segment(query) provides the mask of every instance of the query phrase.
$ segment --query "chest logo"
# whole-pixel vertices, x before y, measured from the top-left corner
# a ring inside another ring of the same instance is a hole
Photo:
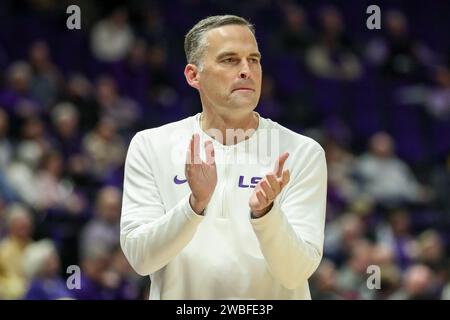
[[[239,180],[238,187],[241,188],[255,188],[257,184],[262,178],[263,177],[252,177],[248,180],[243,176],[239,176]],[[248,181],[250,182],[245,182]]]

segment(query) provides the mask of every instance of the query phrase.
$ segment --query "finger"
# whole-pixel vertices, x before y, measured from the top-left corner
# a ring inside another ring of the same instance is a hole
[[[261,183],[261,187],[265,194],[268,201],[273,201],[273,199],[277,196],[271,188],[269,184],[266,180],[262,180]]]
[[[201,164],[200,151],[200,138],[199,134],[194,134],[193,137],[193,145],[191,149],[191,151],[193,154],[193,164]]]
[[[281,189],[280,183],[277,179],[273,173],[271,174],[266,174],[266,178],[275,194],[277,196]]]
[[[207,164],[211,165],[215,165],[215,154],[214,147],[212,141],[206,141],[205,144],[206,160]]]
[[[281,177],[283,169],[283,167],[289,155],[289,153],[288,152],[284,152],[278,159],[275,164],[274,172],[277,177]]]
[[[193,163],[193,136],[192,136],[189,142],[189,145],[187,149],[186,158],[186,164],[189,165]]]
[[[285,188],[284,187],[290,180],[290,174],[288,169],[286,170],[284,170],[282,175],[281,184],[281,188]]]
[[[262,191],[257,190],[259,191],[256,192],[256,196],[259,201],[260,205],[263,207],[267,205],[268,204],[268,200],[267,199],[262,192]]]

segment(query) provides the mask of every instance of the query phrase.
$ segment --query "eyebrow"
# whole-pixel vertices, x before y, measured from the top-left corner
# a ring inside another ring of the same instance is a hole
[[[238,55],[234,52],[228,51],[229,52],[224,52],[220,54],[217,56],[217,60],[220,60],[224,58],[229,56],[233,56]],[[250,54],[251,57],[255,57],[261,59],[261,54],[259,52],[255,52]]]

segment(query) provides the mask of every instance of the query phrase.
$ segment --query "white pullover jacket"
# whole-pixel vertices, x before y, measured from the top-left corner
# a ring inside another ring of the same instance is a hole
[[[150,299],[310,299],[308,280],[320,263],[323,249],[327,182],[327,171],[324,151],[320,145],[312,139],[296,133],[268,119],[260,117],[258,128],[250,138],[237,144],[226,146],[212,139],[199,127],[199,114],[159,127],[138,132],[131,141],[126,159],[120,237],[122,248],[132,267],[141,275],[151,275]],[[203,216],[195,214],[189,203],[190,188],[184,177],[186,154],[190,139],[194,133],[199,133],[201,142],[201,158],[205,160],[204,141],[213,140],[218,178],[215,190]],[[274,165],[280,154],[286,150],[290,154],[284,166],[290,173],[290,181],[274,201],[273,208],[261,218],[251,220],[248,202],[255,186],[259,180],[274,169]]]

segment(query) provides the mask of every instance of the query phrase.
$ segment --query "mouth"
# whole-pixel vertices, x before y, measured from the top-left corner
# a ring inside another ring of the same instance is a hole
[[[233,92],[237,91],[242,92],[254,92],[255,90],[251,88],[241,87],[243,88],[239,88],[233,89],[232,93]]]

